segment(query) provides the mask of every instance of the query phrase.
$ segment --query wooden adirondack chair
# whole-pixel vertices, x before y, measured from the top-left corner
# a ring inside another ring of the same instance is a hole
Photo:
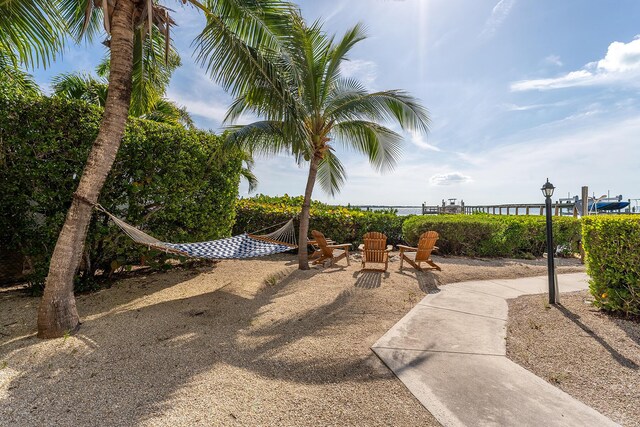
[[[364,242],[359,248],[362,252],[362,270],[386,271],[388,267],[389,253],[392,249],[392,246],[386,244],[387,240],[387,236],[379,232],[368,232],[363,237]],[[366,268],[366,263],[384,264],[384,269],[380,268]]]
[[[321,253],[313,262],[313,264],[319,264],[323,263],[327,260],[330,260],[331,265],[340,260],[346,257],[347,265],[350,265],[349,256],[349,249],[352,245],[348,243],[344,244],[329,244],[323,234],[316,230],[312,230],[312,235],[318,248]]]
[[[313,260],[321,256],[323,252],[314,238],[312,238],[308,240],[308,244],[311,246],[314,251],[313,253],[309,255],[309,260]],[[332,245],[336,243],[334,241],[330,239],[325,237],[325,239],[328,245]]]
[[[420,271],[431,270],[436,270],[441,271],[441,268],[432,261],[431,254],[434,249],[438,249],[435,244],[439,237],[438,233],[434,231],[427,231],[420,236],[417,248],[404,245],[398,245],[400,252],[400,271],[403,266],[403,261],[407,261],[411,266]],[[412,259],[406,254],[407,252],[411,253],[415,252],[415,257]],[[422,262],[427,263],[430,267],[421,268],[420,264]]]

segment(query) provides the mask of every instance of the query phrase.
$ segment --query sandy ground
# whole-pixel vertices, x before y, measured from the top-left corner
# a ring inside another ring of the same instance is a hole
[[[196,425],[299,426],[314,425],[331,426],[435,426],[437,422],[374,355],[369,347],[431,290],[451,282],[476,279],[521,277],[545,274],[545,261],[490,260],[434,257],[444,270],[437,273],[417,273],[410,268],[398,273],[398,261],[393,256],[388,273],[359,272],[360,265],[355,258],[347,268],[343,259],[337,266],[298,272],[293,256],[281,255],[246,261],[225,261],[212,266],[139,276],[119,281],[111,288],[76,298],[83,325],[76,336],[44,341],[35,338],[37,300],[15,291],[0,292],[0,426],[63,425],[191,426]],[[584,271],[576,260],[560,260],[559,272]]]
[[[525,296],[509,301],[509,316],[507,346],[508,357],[553,384],[622,425],[630,427],[640,425],[640,319],[625,320],[602,313],[591,305],[592,298],[587,291],[561,295],[561,306],[553,307],[546,304],[547,297],[540,295]]]

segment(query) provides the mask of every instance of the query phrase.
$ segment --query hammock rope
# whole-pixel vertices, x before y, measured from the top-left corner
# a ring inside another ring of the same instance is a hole
[[[198,258],[217,259],[237,259],[264,256],[288,251],[297,248],[293,218],[283,223],[284,225],[271,233],[262,235],[256,233],[239,235],[228,238],[205,242],[187,243],[175,243],[163,242],[127,223],[107,211],[100,205],[96,203],[95,208],[106,214],[117,226],[135,242],[151,249],[155,249],[179,255]],[[277,224],[258,231],[258,232],[276,227],[281,224]]]

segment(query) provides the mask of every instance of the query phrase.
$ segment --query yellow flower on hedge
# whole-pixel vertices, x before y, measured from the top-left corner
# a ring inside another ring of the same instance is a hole
[[[601,296],[603,299],[607,298],[608,294],[606,292],[601,295]]]

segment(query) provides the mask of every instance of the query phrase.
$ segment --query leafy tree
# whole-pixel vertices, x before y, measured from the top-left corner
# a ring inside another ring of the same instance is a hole
[[[65,27],[78,39],[94,40],[103,27],[107,37],[104,43],[109,49],[109,84],[102,121],[52,255],[43,297],[38,312],[38,336],[44,338],[60,337],[79,328],[79,319],[73,293],[73,279],[81,259],[93,204],[97,202],[100,192],[111,169],[122,138],[129,111],[132,106],[148,106],[149,99],[132,97],[132,92],[143,94],[149,92],[133,90],[133,80],[145,84],[154,80],[162,60],[168,61],[171,28],[175,25],[169,9],[154,0],[60,0],[52,3],[60,15],[64,17]],[[260,55],[258,47],[262,45],[275,52],[289,20],[286,13],[290,8],[290,4],[276,0],[182,0],[201,10],[207,18],[206,26],[196,41],[199,60],[215,80],[234,93],[257,81],[268,81],[273,77],[267,60]],[[156,38],[164,41],[164,55],[158,56]],[[45,20],[36,20],[34,25],[50,24]],[[144,75],[146,79],[134,79],[135,74]]]
[[[341,64],[348,59],[347,55],[354,46],[365,38],[362,25],[355,25],[338,41],[324,33],[320,22],[307,26],[300,16],[295,16],[291,35],[284,45],[282,52],[272,52],[278,71],[279,86],[289,88],[284,96],[271,85],[255,84],[237,97],[228,111],[225,121],[233,123],[247,110],[264,119],[247,125],[232,127],[234,131],[228,141],[241,144],[263,154],[289,153],[294,155],[299,164],[308,164],[309,171],[300,218],[298,242],[301,248],[306,248],[311,197],[317,179],[324,190],[334,196],[346,179],[345,168],[336,155],[335,143],[366,155],[373,166],[381,171],[393,168],[400,152],[401,135],[385,126],[385,122],[396,122],[405,130],[423,132],[428,130],[429,117],[425,108],[407,92],[400,90],[369,92],[357,79],[341,77]],[[301,250],[299,254],[299,269],[308,269],[307,251]]]

